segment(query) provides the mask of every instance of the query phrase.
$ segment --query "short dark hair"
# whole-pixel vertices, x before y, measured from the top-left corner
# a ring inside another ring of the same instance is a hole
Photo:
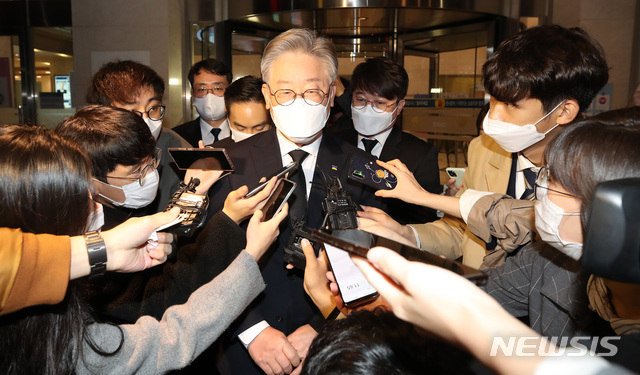
[[[229,84],[231,83],[233,78],[232,73],[228,66],[223,62],[219,60],[211,58],[212,59],[208,59],[202,60],[194,64],[190,69],[188,73],[188,79],[193,89],[195,75],[200,74],[200,70],[204,70],[212,74],[226,77]]]
[[[602,46],[580,28],[567,29],[557,25],[544,25],[527,29],[503,41],[492,55],[486,61],[482,69],[483,84],[486,92],[499,101],[514,104],[521,100],[531,98],[540,100],[545,111],[550,111],[563,100],[572,99],[577,100],[581,111],[586,110],[597,93],[608,81],[608,68]]]
[[[140,164],[144,159],[153,155],[156,145],[156,141],[145,122],[141,117],[130,111],[114,107],[106,106],[90,105],[81,109],[66,119],[55,128],[55,132],[65,138],[73,141],[80,145],[90,157],[93,167],[93,175],[96,179],[106,182],[106,175],[115,169],[117,165],[130,166]]]
[[[401,101],[407,94],[409,79],[407,72],[402,66],[389,58],[383,57],[376,57],[368,59],[364,62],[356,66],[353,72],[351,80],[351,86],[352,92],[359,90],[372,94],[378,95],[390,100],[396,98]]]
[[[261,90],[264,82],[260,78],[250,75],[238,79],[232,83],[229,87],[226,88],[224,96],[225,106],[228,114],[232,104],[237,103],[257,102],[258,103],[265,104],[265,100]]]
[[[130,104],[134,102],[142,89],[148,86],[153,88],[155,96],[160,100],[162,100],[165,88],[164,80],[152,69],[148,66],[134,61],[128,60],[121,61],[120,60],[105,63],[93,76],[87,92],[86,99],[88,104],[111,105],[115,102]]]
[[[598,183],[618,179],[640,177],[640,112],[640,108],[630,108],[618,110],[613,114],[603,114],[602,120],[596,117],[577,122],[564,130],[554,137],[545,150],[544,161],[549,167],[549,173],[553,179],[581,201],[581,215],[583,228],[587,228],[590,203]]]
[[[454,373],[459,374],[472,373],[468,368],[471,356],[445,343],[421,336],[412,325],[399,319],[391,312],[378,309],[373,311],[365,310],[353,312],[344,319],[329,322],[323,326],[309,348],[301,373],[305,374],[340,375],[344,374],[361,375],[386,375],[443,374]]]

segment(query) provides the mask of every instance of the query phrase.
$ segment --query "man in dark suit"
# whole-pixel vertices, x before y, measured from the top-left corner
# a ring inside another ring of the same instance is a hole
[[[230,136],[230,132],[224,104],[224,94],[232,79],[231,70],[221,61],[214,59],[205,59],[193,65],[189,71],[188,78],[192,88],[193,103],[200,117],[172,128],[173,130],[185,139],[194,147],[198,147],[198,143],[201,139],[204,144],[208,145]]]
[[[245,76],[234,81],[225,91],[224,97],[225,103],[225,108],[228,118],[231,136],[214,143],[212,147],[225,148],[234,143],[239,142],[256,134],[270,129],[272,123],[269,113],[266,109],[266,105],[262,90],[263,80],[254,76]]]
[[[356,67],[352,76],[350,89],[335,100],[345,113],[333,126],[328,128],[327,132],[333,134],[384,161],[398,159],[403,162],[414,175],[422,187],[430,192],[437,193],[441,191],[437,149],[431,144],[401,130],[395,123],[405,104],[404,98],[408,89],[409,78],[404,68],[389,58],[378,57],[367,60]],[[430,222],[437,219],[436,212],[430,208],[409,204],[397,199],[385,199],[384,210],[397,221],[404,224]]]
[[[290,238],[294,221],[303,220],[307,226],[319,228],[324,217],[321,202],[326,196],[325,177],[336,176],[357,203],[377,206],[374,196],[360,186],[347,183],[349,161],[352,155],[365,156],[364,152],[336,138],[323,134],[335,91],[334,82],[337,75],[337,58],[332,41],[306,29],[292,29],[274,38],[265,49],[261,64],[262,76],[266,83],[261,88],[276,128],[260,133],[227,148],[235,167],[235,172],[217,183],[210,192],[212,210],[221,209],[226,192],[243,185],[253,186],[263,176],[268,176],[293,160],[297,160],[300,168],[288,175],[289,179],[298,181],[296,192],[289,202],[289,219],[282,227],[277,241],[262,259],[261,268],[267,287],[264,292],[231,327],[219,341],[221,354],[218,360],[218,370],[223,374],[289,373],[299,365],[316,333],[309,323],[319,312],[304,292],[302,271],[285,269],[284,248]]]

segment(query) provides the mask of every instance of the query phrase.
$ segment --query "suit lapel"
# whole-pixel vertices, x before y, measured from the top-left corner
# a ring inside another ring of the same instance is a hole
[[[504,194],[506,193],[510,175],[510,170],[512,163],[511,155],[504,150],[500,149],[501,152],[494,151],[493,155],[489,158],[486,170],[486,177],[487,191]]]

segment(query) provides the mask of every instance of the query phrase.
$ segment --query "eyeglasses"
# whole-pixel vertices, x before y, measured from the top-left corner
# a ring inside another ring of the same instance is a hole
[[[146,115],[152,120],[161,120],[163,117],[165,113],[165,108],[164,104],[159,106],[154,106],[150,107],[147,111],[143,111],[143,112],[135,110],[130,110],[133,112],[137,114],[141,117],[144,118],[144,114],[148,114]]]
[[[194,89],[194,93],[195,97],[200,98],[204,97],[205,96],[209,93],[211,93],[216,96],[221,97],[223,97],[226,90],[226,87],[221,85],[217,85],[211,88],[207,88],[206,86],[201,86]]]
[[[137,177],[129,177],[109,176],[105,176],[113,179],[117,179],[128,180],[133,181],[138,180],[140,186],[144,186],[146,176],[158,167],[160,159],[160,154],[161,150],[160,148],[156,148],[152,157],[151,162],[146,165],[142,169],[139,173]]]
[[[362,97],[356,97],[352,99],[352,105],[356,110],[360,110],[364,109],[369,102],[374,112],[381,113],[386,112],[388,108],[398,104],[398,101],[393,103],[389,104],[380,100],[368,100]]]
[[[535,184],[534,185],[534,193],[536,200],[541,200],[544,196],[546,191],[551,191],[558,194],[574,198],[577,196],[571,194],[552,189],[548,187],[548,167],[546,166],[540,169],[537,175]]]
[[[272,92],[270,87],[267,83],[270,93],[275,99],[278,104],[283,106],[287,106],[292,104],[296,97],[301,96],[305,103],[311,106],[316,106],[321,104],[328,95],[320,89],[309,89],[300,94],[297,93],[292,90],[288,89],[282,89]]]

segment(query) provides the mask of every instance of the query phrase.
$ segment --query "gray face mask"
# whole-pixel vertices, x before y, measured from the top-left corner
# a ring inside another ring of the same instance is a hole
[[[125,198],[124,202],[118,202],[102,194],[99,195],[116,206],[118,206],[135,209],[147,206],[155,199],[159,184],[159,176],[158,171],[155,169],[144,177],[144,183],[142,187],[138,181],[134,181],[121,187],[115,186],[101,182],[109,187],[122,190]]]

